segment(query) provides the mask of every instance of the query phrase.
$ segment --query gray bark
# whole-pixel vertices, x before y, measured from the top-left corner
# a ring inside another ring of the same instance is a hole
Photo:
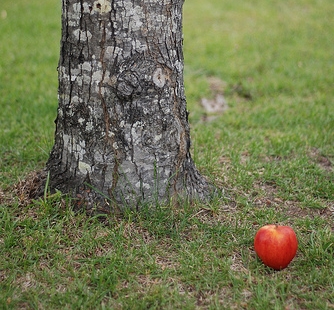
[[[50,174],[49,186],[78,198],[77,202],[89,207],[95,205],[110,209],[114,204],[133,207],[138,207],[144,203],[161,202],[175,196],[191,199],[195,198],[204,199],[208,198],[213,188],[198,172],[190,156],[190,136],[183,81],[182,24],[182,9],[183,1],[177,0],[63,0],[62,13],[62,31],[60,59],[58,68],[59,78],[59,103],[54,146],[47,164],[47,169]]]

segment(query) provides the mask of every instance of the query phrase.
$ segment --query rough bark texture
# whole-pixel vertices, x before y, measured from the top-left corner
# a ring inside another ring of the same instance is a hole
[[[166,200],[175,195],[191,198],[206,199],[211,192],[212,188],[196,169],[189,153],[190,137],[183,82],[182,21],[182,9],[183,1],[177,0],[87,0],[63,0],[61,52],[58,70],[59,74],[59,105],[56,123],[55,143],[46,167],[50,174],[50,186],[65,193],[69,193],[87,206],[99,205],[105,207],[116,203],[124,206],[137,207],[143,203]]]

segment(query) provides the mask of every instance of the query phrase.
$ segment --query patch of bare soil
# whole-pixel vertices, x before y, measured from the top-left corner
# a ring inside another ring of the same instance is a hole
[[[0,187],[0,204],[10,205],[18,201],[20,206],[26,206],[32,203],[33,200],[43,195],[43,189],[45,182],[47,176],[44,170],[34,171],[30,173],[22,180],[13,186],[4,191]]]
[[[203,115],[202,120],[208,122],[206,121],[211,121],[215,119],[219,115],[226,111],[228,109],[228,105],[226,99],[224,95],[224,90],[226,86],[226,83],[217,77],[212,76],[207,78],[211,94],[212,99],[210,98],[201,98],[200,102],[206,113]]]
[[[296,218],[311,218],[320,217],[333,222],[334,216],[334,201],[326,200],[323,201],[324,208],[310,208],[302,207],[300,202],[296,201],[284,200],[280,197],[276,184],[271,182],[258,182],[253,185],[253,191],[249,193],[243,193],[236,189],[235,190],[239,195],[243,195],[255,206],[259,208],[273,208],[279,212],[283,212],[289,218],[292,220]],[[332,162],[330,158],[325,156],[317,149],[313,148],[310,153],[311,159],[315,161],[321,168],[327,172],[332,172],[334,171]],[[230,169],[231,162],[229,158],[225,156],[222,156],[219,161],[222,166],[226,169]],[[276,157],[269,157],[265,156],[261,159],[267,162],[278,161],[282,158]],[[243,163],[247,162],[249,154],[245,151],[240,158],[240,162]],[[259,170],[256,174],[261,175],[263,171]],[[334,223],[331,228],[334,230]]]
[[[316,148],[312,148],[309,153],[311,159],[315,162],[316,162],[319,167],[324,170],[328,172],[332,172],[333,170],[333,164],[331,159],[327,156],[323,154],[322,154],[320,150]]]
[[[334,202],[328,201],[324,201],[324,208],[320,209],[316,208],[308,208],[302,207],[298,201],[283,200],[279,196],[275,185],[266,183],[259,184],[255,184],[254,188],[259,190],[260,194],[256,195],[253,200],[254,205],[266,207],[270,208],[274,208],[278,211],[282,212],[287,215],[288,218],[292,220],[296,218],[307,218],[314,219],[315,217],[319,217],[328,220],[334,217]],[[334,225],[332,228],[334,229]]]

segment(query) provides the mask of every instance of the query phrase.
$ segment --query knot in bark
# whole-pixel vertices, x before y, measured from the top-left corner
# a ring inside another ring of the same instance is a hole
[[[135,55],[121,64],[119,68],[119,73],[116,84],[116,93],[119,98],[128,100],[136,96],[143,95],[143,91],[146,94],[150,94],[162,91],[161,90],[165,86],[168,79],[168,72],[164,66],[151,60],[146,59],[141,55]]]
[[[138,75],[135,72],[131,71],[124,71],[118,78],[116,88],[117,96],[123,99],[129,99],[136,93],[140,93],[141,89]]]

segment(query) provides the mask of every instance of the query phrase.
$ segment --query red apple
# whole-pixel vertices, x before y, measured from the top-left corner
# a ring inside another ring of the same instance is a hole
[[[286,268],[295,256],[298,248],[298,243],[296,235],[294,231],[291,227],[287,226],[271,225],[266,225],[259,229],[255,236],[254,243],[255,250],[258,256],[262,261],[266,265],[276,270],[280,270]]]

